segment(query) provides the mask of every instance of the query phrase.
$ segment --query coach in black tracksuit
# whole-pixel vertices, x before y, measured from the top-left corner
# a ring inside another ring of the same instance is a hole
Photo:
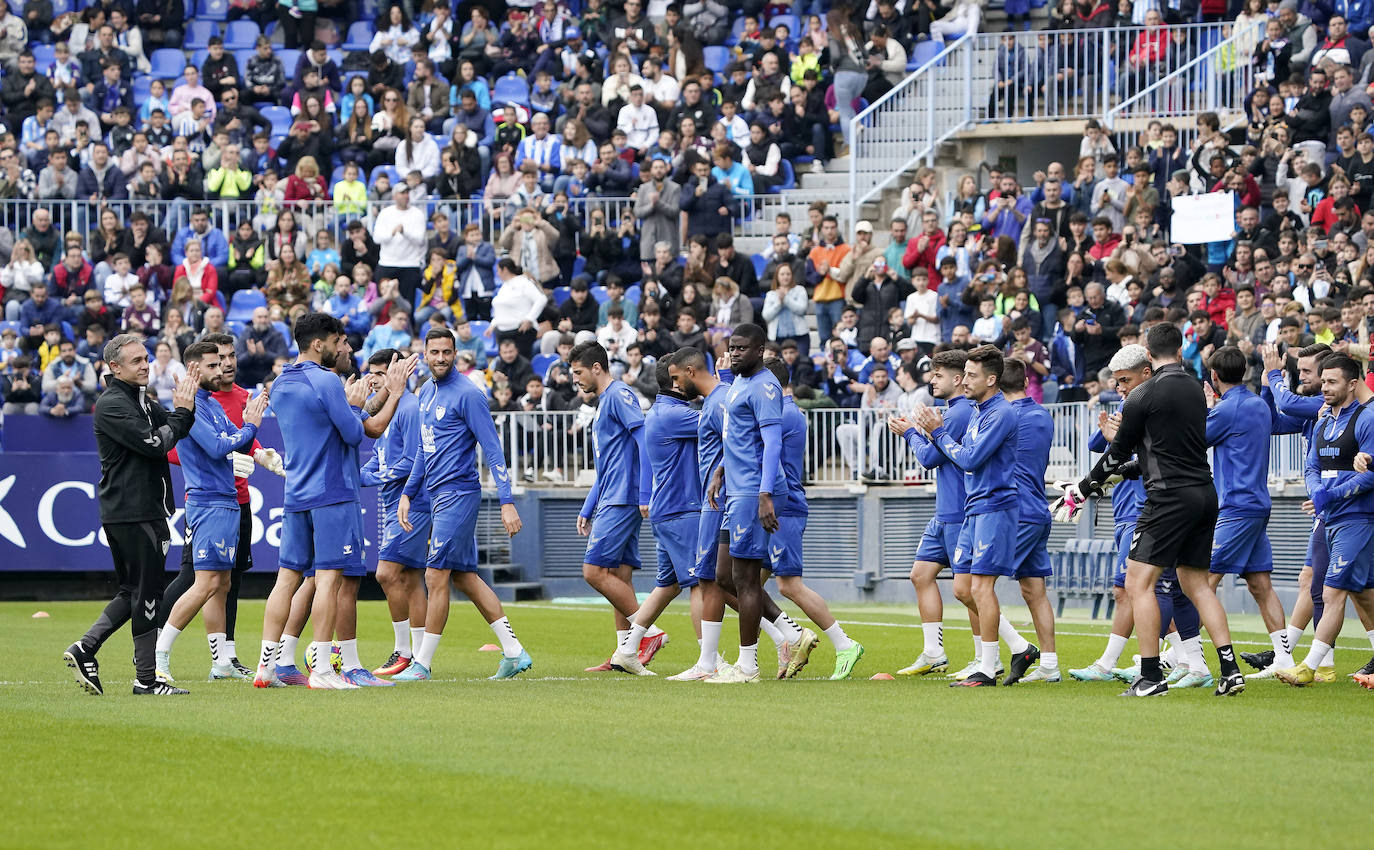
[[[101,466],[99,498],[102,525],[113,561],[120,590],[85,636],[69,648],[63,657],[75,672],[79,683],[94,695],[102,693],[95,656],[102,644],[127,621],[131,622],[136,672],[134,695],[185,692],[156,683],[154,653],[170,535],[167,521],[174,509],[173,492],[167,452],[191,430],[199,369],[193,369],[178,382],[174,396],[174,410],[169,413],[147,391],[149,375],[147,353],[141,337],[123,333],[108,343],[103,354],[114,376],[94,407],[94,426]]]

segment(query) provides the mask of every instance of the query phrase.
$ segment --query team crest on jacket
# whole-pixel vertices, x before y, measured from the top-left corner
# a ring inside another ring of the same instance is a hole
[[[445,414],[446,410],[445,406],[439,406],[435,408],[435,416],[436,420],[442,420]]]

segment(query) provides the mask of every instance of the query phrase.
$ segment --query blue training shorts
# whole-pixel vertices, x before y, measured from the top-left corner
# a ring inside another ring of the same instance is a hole
[[[237,505],[233,508],[187,504],[184,513],[187,531],[187,540],[184,545],[191,548],[194,569],[215,571],[232,569],[235,565],[239,537],[241,513]]]
[[[692,587],[697,585],[695,546],[699,525],[698,515],[694,513],[685,513],[652,523],[653,530],[657,546],[657,566],[656,587],[662,587]]]
[[[378,561],[387,561],[412,569],[425,569],[426,565],[431,528],[431,513],[427,510],[416,510],[413,506],[408,516],[413,529],[408,532],[401,526],[394,511],[388,514],[384,524],[382,540],[378,556]]]
[[[448,490],[433,494],[431,507],[429,545],[425,564],[428,568],[466,572],[476,572],[478,565],[476,526],[482,498],[480,490]]]
[[[1124,588],[1125,584],[1127,564],[1126,564],[1134,533],[1135,522],[1121,522],[1115,525],[1113,534],[1116,551],[1115,568],[1113,583],[1114,587]]]
[[[728,531],[730,540],[729,550],[731,557],[765,561],[769,560],[769,549],[770,535],[762,526],[758,517],[758,495],[727,496],[723,520],[724,528]],[[780,512],[786,506],[787,496],[775,493],[773,500],[775,513]]]
[[[583,563],[607,569],[615,569],[627,564],[636,569],[641,567],[639,552],[639,534],[643,520],[638,506],[615,506],[605,505],[597,508],[593,518]]]
[[[303,511],[288,511],[283,514],[279,566],[301,572],[308,577],[316,570],[341,570],[346,577],[360,577],[366,575],[361,507],[358,502],[346,502]]]
[[[719,540],[723,518],[723,511],[704,509],[700,512],[696,543],[695,558],[695,575],[698,580],[716,581]]]
[[[1268,516],[1220,516],[1217,522],[1212,545],[1210,572],[1217,574],[1244,574],[1258,572],[1272,572],[1273,560],[1271,545],[1266,532]]]
[[[1360,521],[1351,521],[1325,527],[1330,556],[1325,578],[1325,586],[1352,592],[1360,592],[1374,584],[1374,522]]]
[[[914,560],[918,562],[927,562],[954,567],[957,560],[954,556],[958,545],[958,539],[962,523],[943,521],[933,517],[927,524],[920,540]],[[963,572],[967,572],[966,563]]]
[[[968,562],[968,572],[974,575],[1003,576],[1011,577],[1015,571],[1014,559],[1019,522],[1017,508],[1010,509],[969,516],[962,525],[956,552],[956,559]]]
[[[1014,576],[1017,580],[1032,578],[1049,578],[1053,573],[1047,547],[1051,528],[1050,523],[1022,523],[1017,530],[1013,562],[1015,567]]]
[[[803,538],[808,519],[805,515],[799,516],[778,516],[779,530],[769,540],[769,568],[775,576],[786,577],[800,577],[803,572]]]

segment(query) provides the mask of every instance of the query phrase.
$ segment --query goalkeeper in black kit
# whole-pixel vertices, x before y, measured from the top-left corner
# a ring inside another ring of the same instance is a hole
[[[175,507],[167,452],[190,432],[193,423],[195,396],[199,381],[199,363],[193,363],[176,385],[171,413],[148,394],[149,368],[147,352],[141,337],[122,333],[105,345],[104,356],[114,376],[94,407],[94,427],[101,467],[99,498],[102,526],[110,548],[119,590],[86,635],[66,649],[64,659],[81,686],[96,696],[104,693],[95,656],[105,641],[126,622],[131,623],[136,677],[133,687],[134,695],[166,695],[187,693],[155,679],[155,647],[170,536],[168,521]]]
[[[1164,570],[1175,567],[1183,590],[1196,607],[1217,651],[1222,674],[1215,692],[1217,696],[1239,694],[1245,687],[1232,647],[1226,615],[1208,580],[1213,534],[1218,515],[1218,502],[1208,463],[1206,433],[1207,404],[1200,383],[1181,364],[1182,333],[1173,324],[1160,324],[1150,329],[1146,342],[1153,369],[1152,377],[1130,393],[1122,408],[1117,436],[1089,476],[1066,492],[1068,500],[1101,495],[1105,482],[1138,456],[1145,483],[1146,500],[1136,526],[1127,563],[1126,590],[1132,606],[1141,656],[1140,675],[1122,696],[1156,696],[1168,693],[1159,659],[1160,615],[1153,588]]]

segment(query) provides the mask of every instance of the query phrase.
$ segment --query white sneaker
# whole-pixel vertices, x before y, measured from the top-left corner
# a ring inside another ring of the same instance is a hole
[[[167,683],[175,682],[175,680],[170,671],[170,655],[169,651],[155,651],[155,677],[157,681]]]
[[[325,673],[311,672],[307,686],[312,689],[332,689],[336,690],[359,689],[360,686],[348,682],[332,670]]]
[[[253,681],[254,688],[284,688],[288,686],[275,674],[275,665],[259,666]]]
[[[757,669],[751,674],[746,673],[734,665],[728,665],[719,669],[709,677],[703,680],[708,683],[728,683],[732,684],[745,683],[760,683],[760,675]]]
[[[825,173],[825,165],[818,159],[813,159],[810,165],[810,172],[817,174]]]
[[[971,661],[963,668],[949,675],[948,678],[960,681],[966,680],[971,675],[979,670],[980,662],[976,659]]]
[[[639,662],[636,652],[627,652],[617,649],[610,659],[611,669],[637,676],[655,676],[656,674]]]
[[[676,681],[680,682],[691,681],[702,681],[711,677],[716,672],[713,670],[703,670],[698,667],[694,666],[682,672],[668,677],[667,676],[666,681]]]
[[[1028,674],[1022,677],[1021,682],[1026,683],[1039,682],[1054,683],[1058,683],[1062,681],[1061,673],[1058,668],[1051,670],[1046,670],[1043,666],[1038,666]]]
[[[214,663],[210,669],[208,677],[208,681],[213,681],[235,679],[246,679],[250,678],[230,663],[222,664]]]
[[[1253,680],[1275,678],[1278,671],[1295,666],[1295,664],[1283,665],[1276,662],[1269,667],[1257,672],[1246,674],[1245,678],[1247,682]]]

